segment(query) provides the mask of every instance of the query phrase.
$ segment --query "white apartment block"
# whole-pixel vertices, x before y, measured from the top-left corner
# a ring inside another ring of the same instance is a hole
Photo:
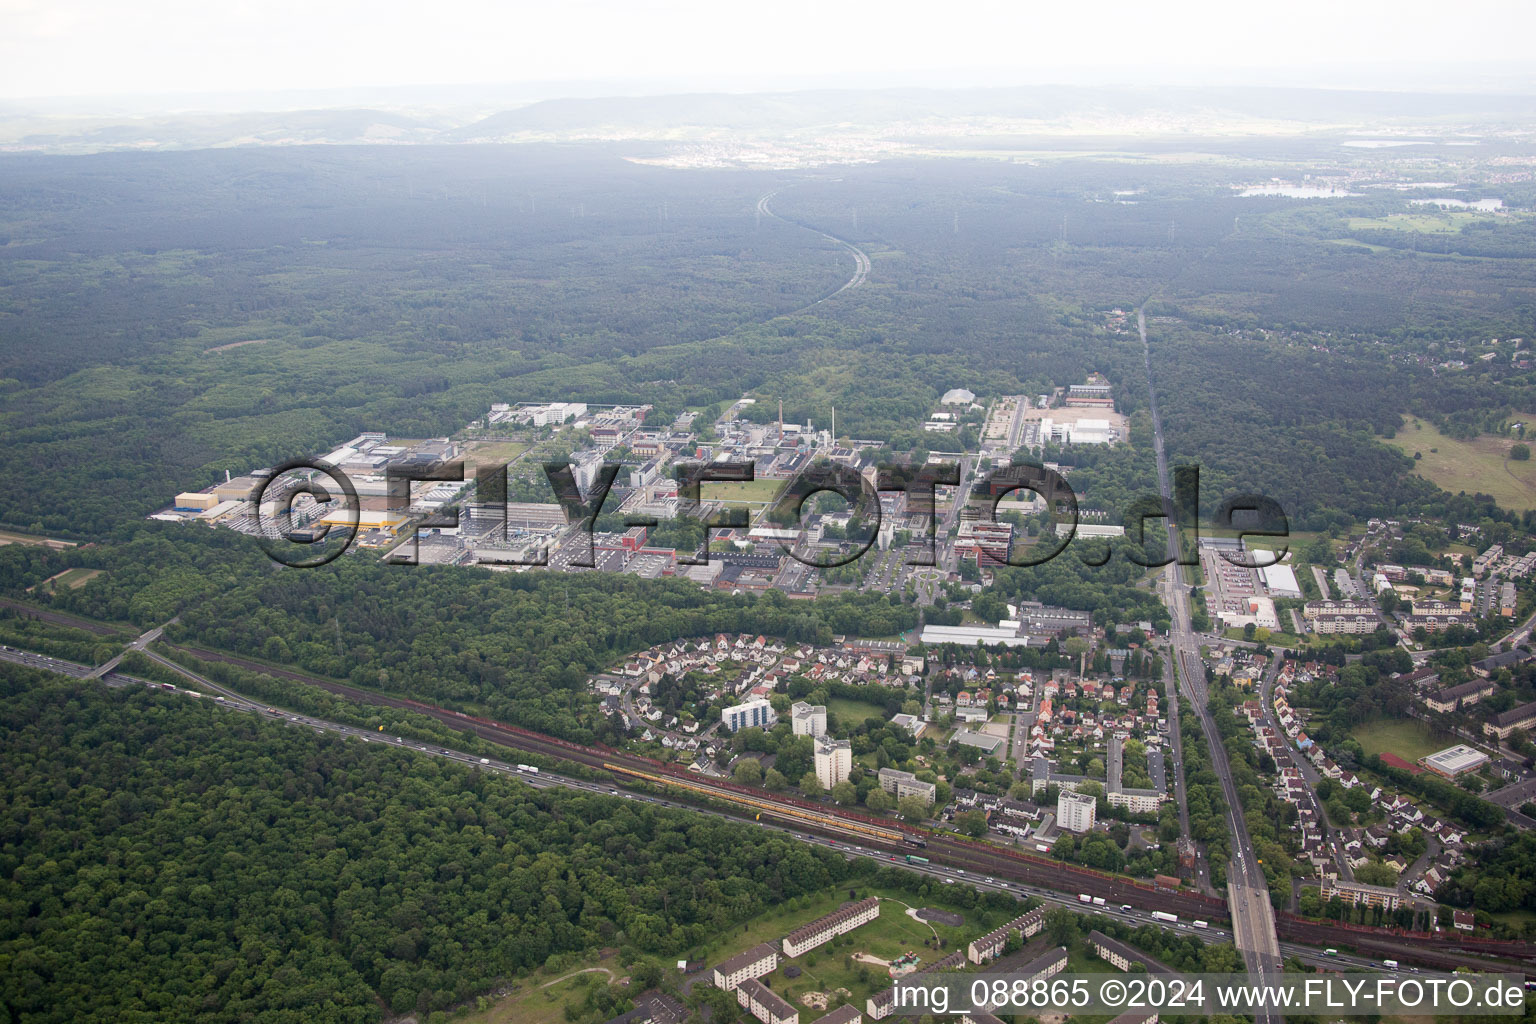
[[[850,777],[852,763],[851,744],[849,740],[830,740],[822,739],[814,748],[814,763],[816,775],[824,790],[829,790],[838,783],[846,780]]]
[[[798,1011],[790,1004],[771,990],[760,981],[754,978],[745,981],[735,989],[738,1003],[763,1024],[798,1024]]]
[[[771,944],[763,943],[723,962],[713,969],[713,980],[716,987],[733,992],[742,982],[770,974],[777,968],[779,957],[778,951]]]
[[[1058,795],[1057,812],[1057,822],[1062,829],[1076,833],[1086,833],[1094,827],[1096,819],[1096,799],[1091,796],[1068,792],[1063,792]]]
[[[1041,906],[1024,914],[985,936],[971,942],[967,949],[967,959],[974,964],[981,964],[1002,954],[1008,939],[1012,934],[1018,933],[1024,941],[1031,938],[1042,929],[1046,906]]]
[[[916,779],[913,773],[890,768],[881,768],[878,773],[879,784],[885,791],[894,795],[899,799],[908,796],[916,796],[931,804],[936,801],[936,784]]]
[[[805,702],[796,702],[791,707],[793,735],[807,735],[819,738],[825,735],[827,727],[827,711],[825,706],[812,706]]]
[[[797,957],[839,936],[877,919],[880,913],[880,903],[878,897],[869,897],[863,900],[846,904],[838,910],[817,920],[797,928],[784,937],[782,944],[783,953],[787,957]]]
[[[747,727],[771,728],[776,722],[777,718],[770,703],[763,699],[754,699],[735,706],[724,709],[722,713],[722,723],[728,731],[734,732]]]
[[[1400,906],[1403,896],[1394,888],[1355,882],[1344,882],[1325,878],[1321,886],[1321,896],[1324,901],[1329,900],[1336,896],[1351,904],[1382,907],[1387,910],[1395,910]]]

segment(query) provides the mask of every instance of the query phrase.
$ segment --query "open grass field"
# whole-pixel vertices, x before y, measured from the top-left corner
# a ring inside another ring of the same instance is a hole
[[[473,473],[473,466],[486,465],[509,464],[516,461],[531,446],[525,442],[507,441],[479,441],[468,444],[464,460],[472,465],[465,473]]]
[[[1405,416],[1403,427],[1390,442],[1411,458],[1417,453],[1416,472],[1451,493],[1488,493],[1504,508],[1520,511],[1536,508],[1536,460],[1517,462],[1507,458],[1508,451],[1515,442],[1510,439],[1485,435],[1471,441],[1462,441],[1446,437],[1428,423]]]
[[[1455,744],[1451,739],[1433,737],[1427,724],[1416,720],[1382,720],[1363,724],[1351,733],[1367,755],[1390,752],[1410,762],[1415,762],[1420,758]]]
[[[595,956],[555,974],[541,970],[519,982],[515,991],[484,1009],[456,1015],[454,1019],[471,1024],[565,1024],[564,1010],[569,1001],[580,1006],[586,987],[595,984],[607,984],[623,975],[622,969],[615,960],[608,966]]]
[[[1262,640],[1272,646],[1299,647],[1303,642],[1303,638],[1293,633],[1275,630],[1269,630]],[[1222,634],[1225,638],[1233,640],[1245,640],[1244,631],[1240,628],[1229,628]],[[1256,634],[1253,639],[1256,642],[1261,638]],[[1281,620],[1286,622],[1290,616],[1286,615]]]
[[[103,574],[104,570],[75,567],[64,571],[28,589],[28,592],[39,590],[48,591],[55,591],[61,588],[68,589],[77,589],[96,577]]]
[[[1480,221],[1493,221],[1498,219],[1495,215],[1480,211],[1458,210],[1426,210],[1422,212],[1391,214],[1377,218],[1354,217],[1349,220],[1349,230],[1392,230],[1424,234],[1450,234],[1458,232],[1466,225]]]
[[[829,713],[835,714],[842,723],[850,725],[871,718],[884,718],[884,707],[875,704],[857,700],[833,698],[828,701],[827,705]]]

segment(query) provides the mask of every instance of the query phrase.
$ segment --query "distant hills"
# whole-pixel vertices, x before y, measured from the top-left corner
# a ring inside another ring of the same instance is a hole
[[[1530,130],[1536,123],[1536,106],[1528,96],[1312,90],[1284,88],[1223,89],[1042,86],[1028,88],[833,90],[746,94],[704,93],[633,97],[546,99],[480,117],[451,111],[358,108],[90,117],[28,112],[11,103],[0,108],[0,151],[57,153],[282,145],[433,144],[508,143],[532,141],[638,140],[685,145],[725,141],[762,143],[818,137],[939,137],[970,134],[1173,136],[1309,134],[1320,132]]]

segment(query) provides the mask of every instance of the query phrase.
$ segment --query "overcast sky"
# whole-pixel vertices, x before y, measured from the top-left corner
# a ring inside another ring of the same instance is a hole
[[[560,0],[538,3],[483,0],[63,0],[0,0],[0,97],[234,92],[423,84],[627,80],[698,89],[760,87],[829,81],[895,84],[908,76],[925,84],[1000,84],[1101,77],[1104,81],[1235,79],[1246,64],[1266,68],[1256,80],[1337,84],[1340,76],[1395,64],[1399,89],[1417,65],[1426,89],[1442,84],[1427,63],[1531,66],[1536,10],[1533,0],[1462,0],[1456,2],[1326,0],[1094,3],[1080,0],[914,3],[903,0],[778,0],[769,4],[723,0]]]

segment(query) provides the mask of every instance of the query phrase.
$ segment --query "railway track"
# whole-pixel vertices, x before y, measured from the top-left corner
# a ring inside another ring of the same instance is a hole
[[[33,618],[43,622],[74,628],[100,636],[110,636],[123,634],[125,630],[63,612],[46,609],[6,598],[0,598],[0,606],[11,609],[24,616]]]
[[[365,704],[412,711],[468,731],[497,745],[596,768],[629,783],[668,786],[731,808],[750,820],[763,812],[801,828],[885,851],[896,860],[913,849],[905,840],[920,837],[927,845],[922,854],[935,864],[1066,893],[1079,893],[1175,914],[1184,920],[1231,921],[1225,901],[1196,892],[1170,891],[1130,879],[1040,857],[966,841],[895,822],[703,777],[674,766],[601,746],[585,746],[518,727],[405,698],[394,697],[315,676],[201,648],[171,645],[171,649],[200,660],[220,663],[305,684]],[[1276,915],[1280,939],[1313,946],[1352,947],[1364,953],[1450,969],[1459,966],[1498,967],[1485,958],[1536,962],[1536,944],[1496,940],[1458,939],[1433,945],[1429,937],[1378,929],[1317,922],[1282,913]]]

